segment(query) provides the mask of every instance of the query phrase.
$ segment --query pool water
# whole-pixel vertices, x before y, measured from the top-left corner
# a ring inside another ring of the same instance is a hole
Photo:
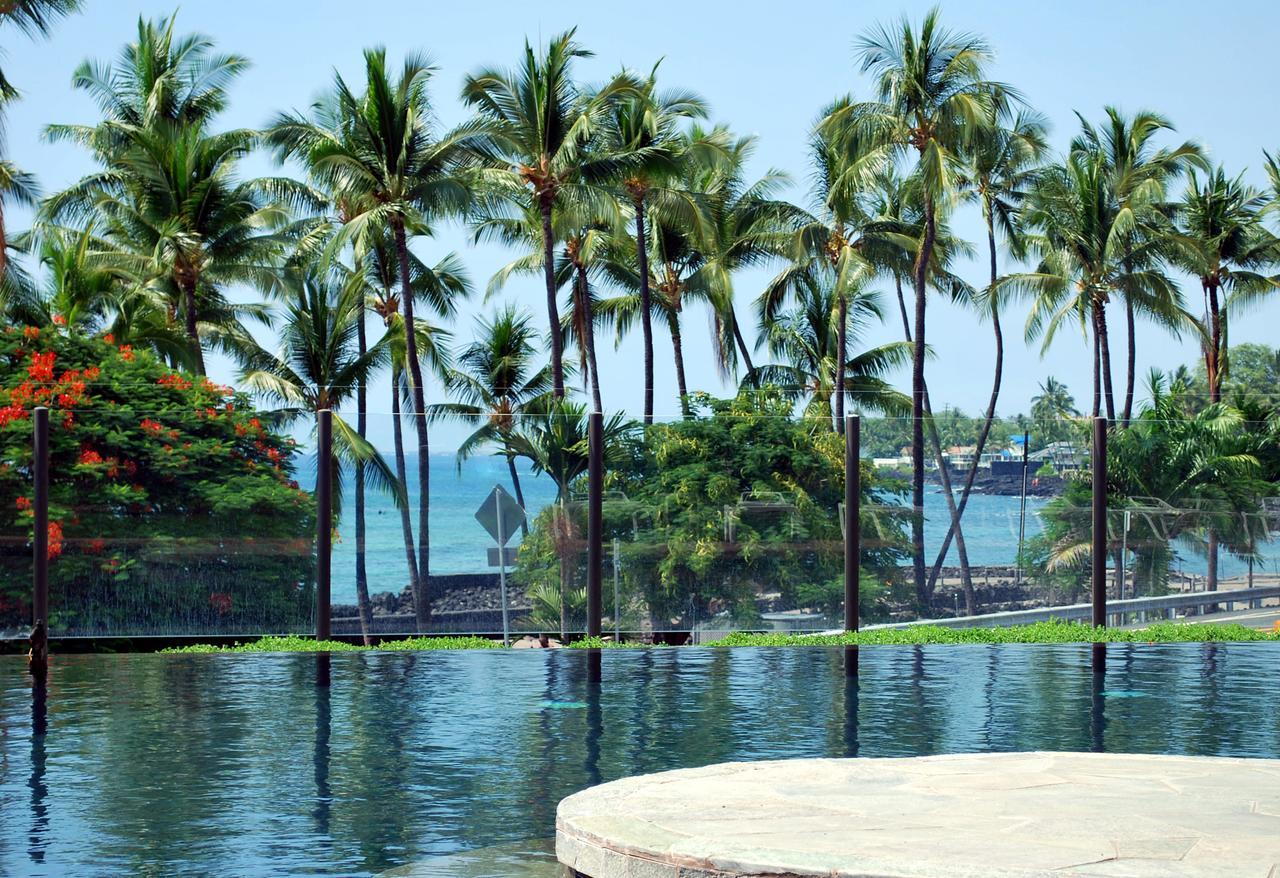
[[[586,786],[628,775],[733,760],[821,756],[877,756],[1044,749],[1280,757],[1280,643],[1110,646],[1105,677],[1092,674],[1088,646],[967,646],[862,648],[858,679],[846,680],[840,649],[653,649],[595,654],[576,651],[505,651],[340,654],[331,657],[328,687],[316,686],[318,658],[310,655],[58,656],[42,699],[18,657],[0,657],[0,875],[421,875],[521,876],[520,850],[544,851],[559,799]],[[481,869],[463,851],[494,850]]]

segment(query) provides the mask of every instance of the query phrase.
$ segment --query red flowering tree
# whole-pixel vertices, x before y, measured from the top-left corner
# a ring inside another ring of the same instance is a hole
[[[51,492],[49,538],[52,633],[133,634],[285,631],[307,627],[312,601],[314,508],[311,495],[298,489],[292,473],[293,442],[264,427],[245,396],[201,378],[170,370],[149,353],[114,344],[110,336],[92,338],[55,326],[0,331],[0,628],[19,629],[30,623],[32,508],[32,409],[42,405],[51,409]]]

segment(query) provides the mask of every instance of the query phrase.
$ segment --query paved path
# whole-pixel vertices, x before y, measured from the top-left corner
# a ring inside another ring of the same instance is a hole
[[[591,788],[562,800],[557,814],[557,856],[587,878],[727,878],[741,876],[855,878],[1149,878],[1280,878],[1280,760],[1221,759],[1103,754],[1029,753],[890,759],[806,760],[726,764],[631,778]]]

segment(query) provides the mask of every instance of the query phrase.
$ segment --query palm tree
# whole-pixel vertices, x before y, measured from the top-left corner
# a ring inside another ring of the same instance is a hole
[[[1161,131],[1173,131],[1172,123],[1158,114],[1142,110],[1129,120],[1115,107],[1106,107],[1106,125],[1096,128],[1081,118],[1082,132],[1073,140],[1072,149],[1101,154],[1113,178],[1112,186],[1121,212],[1120,225],[1127,223],[1124,212],[1159,211],[1168,182],[1191,166],[1204,163],[1199,145],[1189,141],[1173,148],[1156,148],[1152,142]],[[1140,304],[1124,297],[1128,347],[1125,400],[1121,423],[1127,426],[1131,419],[1135,384],[1136,358],[1135,320]]]
[[[1067,427],[1068,422],[1082,417],[1073,397],[1066,385],[1049,375],[1039,386],[1039,393],[1032,397],[1030,412],[1033,426],[1037,435],[1045,446],[1072,434],[1071,428]]]
[[[1280,285],[1280,279],[1263,273],[1280,261],[1280,240],[1265,228],[1262,219],[1268,200],[1263,193],[1244,183],[1241,177],[1229,178],[1221,166],[1212,169],[1203,180],[1190,170],[1187,188],[1177,208],[1178,232],[1174,262],[1197,279],[1203,294],[1205,319],[1200,328],[1210,404],[1220,402],[1222,383],[1227,371],[1227,321],[1229,308],[1251,301]]]
[[[285,308],[280,327],[280,349],[272,353],[247,334],[235,340],[234,351],[242,366],[240,383],[278,406],[271,414],[280,426],[288,426],[305,417],[313,422],[316,413],[325,409],[336,410],[354,394],[356,388],[381,366],[388,354],[389,340],[386,336],[361,354],[355,349],[356,337],[365,315],[364,289],[349,282],[337,272],[313,268],[298,271],[288,279]],[[394,497],[398,506],[405,505],[403,484],[372,445],[335,410],[333,417],[335,464],[333,471],[335,509],[341,505],[342,464],[364,465],[366,477]],[[367,583],[357,582],[357,596],[364,643],[371,643],[371,611]]]
[[[195,125],[183,128],[167,125],[131,130],[105,170],[88,176],[46,202],[43,211],[52,221],[95,219],[112,248],[94,253],[103,266],[133,278],[136,284],[150,287],[166,303],[171,316],[181,315],[194,371],[205,374],[203,345],[235,333],[238,316],[266,317],[264,307],[231,303],[225,290],[233,284],[247,284],[270,291],[276,284],[275,260],[294,232],[289,212],[270,196],[273,188],[267,181],[238,179],[239,162],[257,145],[257,133],[239,129],[211,135]]]
[[[614,153],[638,155],[639,161],[627,170],[620,185],[634,212],[634,241],[639,289],[639,313],[642,330],[644,366],[644,423],[652,424],[654,413],[654,353],[652,335],[651,279],[648,264],[648,245],[646,223],[646,203],[656,199],[667,211],[685,212],[689,209],[685,193],[666,185],[677,177],[687,141],[678,127],[683,120],[706,117],[707,107],[700,97],[688,92],[658,92],[656,83],[657,63],[638,87],[612,102],[607,134]]]
[[[762,326],[770,325],[790,293],[796,292],[803,301],[803,291],[823,287],[834,293],[836,312],[830,320],[838,331],[832,363],[847,361],[850,298],[858,296],[865,279],[885,271],[901,253],[902,226],[896,219],[875,214],[876,205],[857,175],[846,173],[848,167],[867,158],[860,142],[833,143],[830,131],[819,124],[810,140],[815,212],[802,218],[793,246],[792,262],[770,283],[757,302]],[[844,432],[845,393],[837,381],[834,414],[837,431]],[[824,111],[822,118],[828,117],[849,102],[846,98]]]
[[[1105,409],[1108,419],[1115,420],[1115,409],[1110,370],[1110,345],[1105,305],[1115,296],[1121,296],[1177,335],[1190,319],[1181,306],[1179,289],[1161,268],[1168,237],[1149,222],[1156,214],[1136,204],[1132,195],[1129,207],[1123,209],[1116,194],[1115,179],[1105,158],[1094,151],[1075,150],[1060,163],[1042,171],[1029,194],[1024,215],[1025,225],[1036,232],[1027,235],[1028,250],[1040,260],[1034,272],[1011,275],[1005,282],[1013,288],[1030,291],[1034,297],[1026,333],[1029,340],[1042,336],[1046,348],[1066,321],[1091,330],[1094,351],[1092,415],[1096,417]]]
[[[654,224],[681,237],[683,241],[658,238],[659,248],[673,246],[661,263],[675,289],[677,314],[686,298],[702,299],[710,307],[714,329],[713,342],[718,364],[723,375],[733,374],[740,358],[747,373],[755,369],[735,306],[734,274],[744,268],[763,265],[788,253],[803,212],[777,196],[790,181],[785,173],[771,168],[753,182],[746,179],[746,166],[756,149],[754,136],[735,136],[722,126],[708,131],[696,126],[690,130],[685,151],[692,160],[685,163],[679,187],[698,203],[698,210],[654,210]],[[683,277],[669,275],[672,268],[684,271]],[[638,317],[638,298],[630,310]]]
[[[125,47],[117,64],[82,63],[72,83],[98,102],[103,118],[94,125],[50,125],[47,138],[74,142],[90,150],[102,168],[46,201],[42,213],[52,221],[96,219],[108,247],[93,256],[114,271],[131,277],[134,285],[150,289],[175,321],[180,313],[194,370],[204,374],[203,349],[206,340],[221,344],[221,335],[237,333],[239,316],[265,317],[265,310],[255,305],[234,305],[224,296],[227,285],[247,284],[271,291],[276,283],[274,261],[294,231],[278,196],[290,186],[282,180],[239,179],[240,161],[258,144],[257,132],[241,129],[213,133],[210,124],[226,102],[226,88],[248,64],[241,57],[213,55],[211,42],[201,36],[175,37],[173,18],[154,23],[139,20],[137,41]]]
[[[1167,543],[1180,536],[1196,539],[1208,556],[1207,590],[1217,590],[1217,543],[1221,539],[1238,555],[1252,554],[1255,536],[1249,522],[1256,516],[1264,495],[1271,491],[1263,478],[1259,456],[1261,435],[1249,429],[1240,410],[1217,403],[1188,414],[1188,403],[1180,397],[1189,388],[1154,371],[1150,383],[1151,402],[1131,428],[1123,432],[1108,451],[1108,476],[1123,505],[1149,504],[1154,497],[1172,510],[1168,515],[1138,510],[1135,574],[1138,584],[1146,584],[1149,591],[1162,591],[1172,556]]]
[[[560,581],[561,637],[566,638],[568,631],[568,596],[575,562],[571,548],[577,536],[567,508],[572,484],[587,472],[589,464],[588,417],[585,406],[553,396],[543,396],[539,404],[527,406],[517,428],[506,441],[512,454],[529,460],[535,472],[549,476],[557,487],[557,496],[551,515],[556,516],[553,528],[560,558]],[[625,444],[634,427],[619,413],[604,420],[603,442],[606,467],[621,460],[625,453]]]
[[[408,400],[408,407],[412,410],[412,390],[405,381],[407,343],[400,311],[399,261],[389,234],[372,229],[370,234],[356,243],[356,269],[350,281],[364,287],[366,307],[380,317],[387,331],[391,372],[390,412],[393,432],[395,468],[398,480],[407,485],[408,477],[404,445],[401,400]],[[457,302],[471,295],[471,283],[456,254],[450,254],[433,266],[427,266],[410,253],[411,288],[416,299],[439,317],[452,317],[456,312]],[[450,364],[447,348],[450,333],[419,318],[414,340],[421,361],[425,361],[441,383],[447,383]],[[416,601],[425,600],[415,547],[412,517],[407,503],[399,512],[411,594]],[[358,407],[360,393],[367,385],[362,381],[357,400]],[[364,343],[362,337],[359,341],[361,351]],[[357,501],[360,485],[357,480]]]
[[[490,319],[478,318],[475,340],[458,354],[456,367],[447,374],[450,393],[459,401],[432,406],[432,415],[456,418],[476,425],[476,429],[460,444],[457,453],[458,466],[485,447],[494,447],[506,458],[515,497],[523,508],[525,503],[512,445],[512,436],[519,427],[526,407],[543,405],[551,383],[549,366],[538,368],[535,363],[538,337],[531,325],[529,315],[508,304]],[[527,534],[527,521],[521,525]]]
[[[103,120],[96,125],[60,124],[48,126],[47,136],[54,141],[69,140],[92,150],[101,162],[108,164],[118,152],[129,147],[131,132],[167,124],[185,127],[208,125],[227,105],[227,89],[250,65],[243,56],[216,54],[212,40],[201,34],[177,35],[175,16],[154,20],[138,19],[136,40],[123,48],[116,62],[108,65],[86,60],[73,72],[72,87],[87,94],[98,106]]]
[[[987,233],[989,268],[989,284],[985,293],[973,301],[980,313],[991,321],[995,347],[992,390],[976,440],[972,461],[967,471],[956,508],[956,517],[944,538],[930,574],[931,583],[936,580],[957,530],[958,520],[965,511],[994,420],[1003,377],[1004,341],[1000,318],[1002,299],[999,287],[997,228],[1014,255],[1021,255],[1022,232],[1019,210],[1046,148],[1047,123],[1035,113],[1021,113],[1006,129],[993,119],[990,127],[982,131],[971,145],[965,176],[966,196],[979,202]],[[973,594],[966,558],[962,565],[967,597]]]
[[[885,161],[915,152],[914,174],[919,180],[923,227],[912,270],[915,299],[914,334],[915,351],[912,370],[913,416],[913,506],[921,510],[924,498],[924,400],[926,341],[926,298],[937,236],[938,208],[958,187],[963,151],[979,131],[1015,96],[1009,87],[986,79],[985,69],[994,56],[986,41],[976,35],[952,32],[942,27],[936,7],[925,15],[918,32],[905,16],[896,30],[882,26],[862,37],[858,44],[860,67],[875,76],[878,101],[843,105],[822,123],[832,131],[833,141],[876,142]],[[913,520],[914,576],[918,598],[925,599],[926,585],[923,551],[923,520],[918,514]],[[854,163],[847,172],[862,178],[875,169],[872,152],[866,161]]]
[[[821,420],[833,429],[842,429],[841,413],[832,403],[848,395],[860,410],[878,412],[891,416],[904,416],[910,409],[910,399],[894,389],[883,376],[910,361],[911,345],[905,342],[889,343],[848,357],[848,339],[856,340],[870,322],[884,319],[879,296],[863,288],[840,283],[841,294],[836,292],[837,283],[828,275],[825,285],[821,274],[809,273],[796,275],[798,304],[791,309],[766,316],[762,344],[782,362],[757,367],[743,380],[746,386],[774,385],[780,387],[786,399],[808,399],[804,415]],[[836,323],[842,319],[849,325],[842,328]]]
[[[1198,323],[1210,404],[1220,403],[1222,382],[1228,370],[1227,351],[1228,310],[1276,288],[1278,280],[1261,273],[1280,260],[1280,242],[1264,226],[1260,217],[1266,205],[1265,195],[1243,183],[1241,177],[1229,178],[1220,165],[1208,172],[1203,183],[1193,169],[1189,174],[1187,189],[1177,209],[1179,227],[1175,245],[1175,262],[1199,280],[1204,302],[1204,319]],[[1218,532],[1209,526],[1206,539],[1208,589],[1216,590],[1218,575]]]
[[[464,212],[470,204],[467,168],[486,141],[483,126],[472,122],[438,135],[427,88],[434,70],[423,55],[410,55],[395,78],[388,68],[384,48],[365,50],[365,85],[357,94],[338,73],[328,96],[314,105],[311,114],[285,114],[277,118],[266,135],[281,158],[299,157],[313,175],[326,181],[325,190],[343,193],[346,202],[360,211],[346,220],[330,247],[341,247],[373,230],[389,233],[396,253],[403,325],[416,327],[409,235],[427,231],[434,220]],[[430,605],[426,587],[429,574],[429,436],[426,416],[425,387],[415,331],[404,333],[418,448],[419,509],[418,560],[420,590],[415,596],[416,622],[421,629],[430,622]]]
[[[590,391],[595,412],[603,409],[594,333],[598,318],[596,297],[592,293],[588,275],[598,271],[598,264],[622,223],[622,215],[611,202],[593,201],[585,204],[575,201],[573,192],[565,192],[552,213],[552,235],[564,245],[556,251],[553,272],[557,289],[567,288],[567,309],[558,328],[560,338],[570,337],[576,342],[585,391]],[[495,295],[516,274],[543,274],[544,249],[540,212],[533,206],[491,205],[478,211],[473,218],[476,240],[496,241],[526,251],[499,269],[490,280],[486,295]]]
[[[491,152],[492,173],[487,176],[491,200],[535,207],[541,220],[542,259],[552,354],[553,390],[558,398],[564,397],[563,341],[558,332],[560,321],[556,299],[554,209],[566,190],[573,190],[576,201],[599,204],[609,199],[607,192],[596,184],[617,176],[627,165],[617,156],[601,149],[599,134],[611,98],[631,86],[629,77],[621,77],[595,94],[585,94],[572,79],[572,62],[592,54],[574,40],[575,29],[554,37],[540,56],[527,41],[521,64],[512,71],[485,69],[465,78],[462,96],[492,133],[495,147]]]

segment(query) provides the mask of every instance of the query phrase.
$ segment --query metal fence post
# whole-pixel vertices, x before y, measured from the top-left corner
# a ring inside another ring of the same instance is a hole
[[[333,507],[332,494],[333,462],[332,435],[332,412],[328,409],[322,409],[317,414],[317,463],[316,486],[317,525],[316,612],[316,640],[328,640],[331,635],[331,582],[332,520]]]
[[[859,626],[860,530],[860,417],[856,415],[846,415],[845,420],[844,562],[844,627],[847,632],[856,632]]]
[[[603,557],[602,540],[603,536],[602,501],[604,473],[603,416],[602,412],[592,412],[589,417],[588,517],[587,552],[588,581],[587,586],[587,636],[598,637],[602,631],[602,591]]]
[[[42,676],[47,670],[48,660],[49,608],[48,579],[49,571],[49,409],[42,406],[33,411],[33,559],[33,597],[32,606],[33,626],[30,636],[30,666],[33,675]]]
[[[1107,418],[1098,416],[1093,423],[1092,473],[1091,593],[1092,597],[1092,622],[1094,626],[1106,626],[1106,614],[1107,484]]]
[[[1095,628],[1107,626],[1106,561],[1107,539],[1107,446],[1108,422],[1105,417],[1095,417],[1093,427],[1092,462],[1091,594],[1092,600],[1092,624]],[[1105,644],[1095,643],[1092,652],[1092,661],[1095,670],[1100,670],[1105,662]]]

